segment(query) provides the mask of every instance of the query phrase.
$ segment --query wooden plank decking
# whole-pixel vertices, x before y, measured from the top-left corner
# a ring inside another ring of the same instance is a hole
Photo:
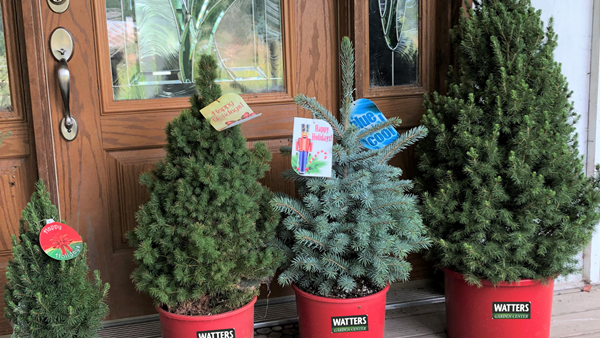
[[[575,289],[556,292],[553,303],[553,313],[551,333],[551,337],[556,338],[576,337],[581,338],[600,338],[600,287],[595,287],[590,293]],[[445,311],[444,304],[431,305],[388,311],[386,318],[386,338],[447,338],[445,331]]]

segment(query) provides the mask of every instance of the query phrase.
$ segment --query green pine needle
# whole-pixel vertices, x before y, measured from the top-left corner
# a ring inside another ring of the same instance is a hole
[[[221,97],[221,87],[215,83],[219,67],[213,56],[201,56],[196,66],[198,77],[196,81],[197,94],[190,99],[191,108],[184,111],[166,126],[166,159],[157,164],[157,168],[141,176],[140,181],[150,191],[150,201],[141,206],[136,216],[137,228],[128,234],[129,243],[135,249],[134,256],[137,267],[131,276],[137,289],[151,296],[157,306],[163,306],[172,312],[185,315],[217,314],[233,310],[246,304],[259,293],[258,284],[269,282],[284,255],[288,254],[275,239],[275,228],[281,216],[270,206],[271,192],[258,181],[268,170],[272,155],[263,142],[257,142],[250,151],[239,126],[217,132],[199,110]],[[190,312],[185,309],[195,307],[198,311]]]
[[[354,82],[354,51],[349,38],[344,38],[341,46],[342,96],[341,123],[326,109],[314,99],[301,95],[296,96],[296,102],[311,113],[313,117],[327,121],[333,128],[337,142],[333,150],[333,174],[331,178],[300,176],[291,169],[283,173],[284,178],[294,180],[302,199],[297,199],[280,194],[273,198],[271,204],[275,210],[282,213],[284,217],[278,229],[278,246],[285,252],[288,259],[278,280],[284,286],[294,283],[302,288],[316,290],[321,296],[330,296],[332,292],[351,293],[360,281],[366,280],[380,289],[389,283],[408,280],[411,267],[406,258],[408,254],[428,247],[429,243],[416,206],[416,197],[405,193],[411,186],[410,181],[400,180],[401,170],[387,164],[391,158],[426,135],[427,131],[424,127],[414,128],[401,135],[397,141],[380,150],[367,150],[360,142],[361,137],[380,129],[399,126],[400,120],[394,118],[375,126],[367,132],[360,133],[349,122],[350,108],[353,102]],[[317,160],[309,164],[309,172],[324,164]],[[292,149],[284,148],[281,153],[290,157]],[[296,154],[291,160],[291,165],[296,166],[298,159]]]
[[[514,282],[523,279],[544,280],[571,273],[578,268],[573,257],[586,246],[599,219],[599,180],[584,176],[584,164],[578,149],[576,130],[577,115],[570,100],[571,94],[560,66],[554,59],[557,37],[551,23],[544,28],[540,12],[533,8],[529,0],[481,0],[461,18],[459,25],[451,31],[458,55],[458,70],[451,70],[447,95],[434,94],[425,98],[426,113],[421,122],[430,132],[418,145],[419,173],[416,185],[422,196],[422,212],[434,244],[428,255],[440,265],[462,273],[469,284],[481,285],[481,280]]]
[[[102,283],[99,272],[94,270],[94,280],[88,280],[87,247],[84,243],[82,251],[76,258],[66,261],[57,261],[46,254],[40,247],[39,238],[40,232],[47,219],[59,220],[57,208],[51,203],[49,194],[41,180],[36,185],[36,189],[22,214],[20,225],[19,236],[12,235],[12,247],[13,259],[9,260],[6,274],[7,282],[4,295],[5,306],[5,316],[13,325],[13,337],[21,338],[30,337],[48,338],[63,337],[76,337],[91,338],[96,337],[108,312],[107,300],[109,285]]]

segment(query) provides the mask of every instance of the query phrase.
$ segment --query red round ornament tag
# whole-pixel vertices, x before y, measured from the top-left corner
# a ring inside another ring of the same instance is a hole
[[[40,244],[45,253],[52,258],[58,260],[69,260],[75,258],[81,253],[83,246],[82,240],[79,234],[72,228],[67,225],[57,222],[52,222],[42,228],[39,238]]]

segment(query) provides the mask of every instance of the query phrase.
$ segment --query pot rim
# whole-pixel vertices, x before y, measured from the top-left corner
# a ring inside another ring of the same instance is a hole
[[[524,279],[517,282],[511,282],[513,283],[505,282],[500,282],[496,285],[492,282],[488,280],[482,279],[481,281],[482,285],[486,286],[499,287],[523,287],[535,285],[542,284],[541,280]],[[442,268],[441,270],[450,277],[456,279],[464,280],[463,274],[449,269],[450,268]],[[552,280],[554,279],[548,276],[548,280]]]
[[[322,302],[327,303],[338,303],[336,304],[343,303],[348,304],[367,301],[377,298],[384,297],[390,288],[389,282],[386,287],[382,290],[374,294],[362,297],[341,299],[337,298],[329,298],[310,294],[301,290],[293,282],[292,286],[296,293],[302,296],[302,297],[310,299],[314,301]]]
[[[253,308],[257,300],[257,296],[255,296],[250,302],[243,306],[237,309],[216,315],[196,316],[183,315],[173,314],[166,311],[160,307],[156,307],[157,311],[158,311],[160,316],[164,316],[170,319],[178,320],[183,321],[195,321],[199,322],[206,321],[212,321],[229,317],[234,316],[238,314],[248,310],[248,308]]]

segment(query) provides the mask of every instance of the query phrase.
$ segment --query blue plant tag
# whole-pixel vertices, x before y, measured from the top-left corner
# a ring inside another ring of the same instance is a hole
[[[375,103],[370,100],[362,98],[355,101],[352,106],[350,113],[350,117],[352,124],[356,126],[361,131],[363,131],[373,127],[380,123],[387,121],[386,118],[376,105]],[[380,149],[390,144],[398,139],[399,135],[395,128],[391,126],[383,129],[369,134],[360,141],[367,149]]]

